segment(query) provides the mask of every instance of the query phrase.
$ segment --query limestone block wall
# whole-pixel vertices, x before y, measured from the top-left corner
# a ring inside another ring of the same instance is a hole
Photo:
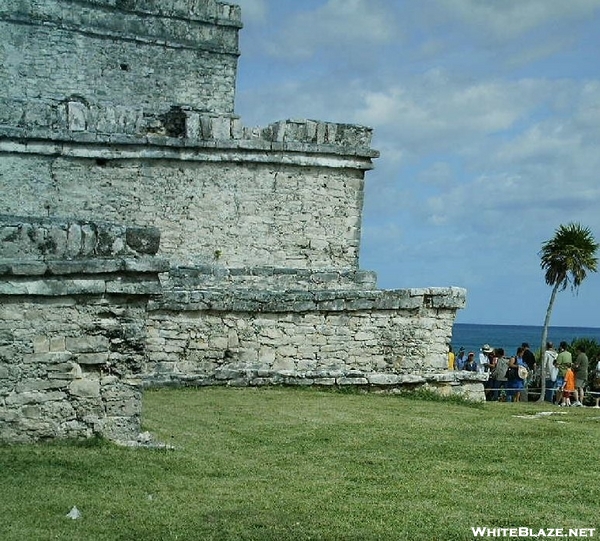
[[[100,434],[115,440],[135,439],[139,430],[142,385],[186,384],[211,385],[313,384],[382,387],[428,384],[467,391],[480,400],[483,395],[479,375],[448,373],[445,353],[456,311],[465,304],[465,291],[454,287],[383,291],[376,289],[376,275],[358,268],[365,173],[379,153],[371,148],[371,128],[311,120],[281,120],[264,127],[246,127],[233,112],[241,10],[229,3],[208,0],[5,0],[0,2],[0,350],[0,441],[23,441]]]
[[[241,131],[237,140],[232,134],[232,119],[225,119],[227,130],[221,133],[216,118],[204,123],[199,116],[197,127],[207,127],[191,137],[128,137],[116,139],[86,132],[67,135],[46,130],[31,132],[17,128],[0,128],[0,213],[57,216],[69,215],[77,219],[155,226],[162,231],[160,253],[170,258],[174,265],[217,264],[224,267],[265,266],[289,268],[357,270],[365,171],[372,167],[371,160],[377,153],[368,148],[371,131],[366,128],[306,121],[277,123],[256,133]],[[186,133],[195,127],[194,115],[188,114],[185,123]]]
[[[87,437],[97,434],[116,440],[136,439],[140,428],[141,380],[144,364],[146,306],[149,298],[161,291],[158,274],[169,269],[168,262],[152,257],[160,241],[157,230],[86,221],[0,216],[0,441],[13,442],[62,437]]]
[[[148,255],[154,255],[158,251],[160,242],[160,233],[158,229],[150,227],[134,227],[111,223],[85,220],[6,215],[0,214],[0,264],[7,266],[11,260],[13,265],[27,265],[30,272],[37,266],[39,274],[52,273],[56,267],[63,271],[70,266],[78,270],[83,265],[78,261],[84,258],[86,266],[94,263],[89,259],[123,257],[127,256],[139,258]],[[35,267],[31,264],[30,260],[37,260]],[[106,261],[100,264],[106,266]]]
[[[269,383],[340,385],[344,384],[390,386],[431,381],[455,381],[447,371],[447,347],[456,310],[465,304],[465,291],[458,288],[429,288],[397,291],[319,291],[271,292],[215,290],[197,291],[173,291],[149,303],[146,382],[150,385],[173,383],[259,385]]]
[[[116,440],[135,440],[140,431],[141,395],[140,378],[143,368],[145,303],[128,300],[104,298],[89,294],[83,286],[80,295],[63,295],[54,297],[12,296],[0,295],[0,442],[24,442],[52,438],[104,436]]]
[[[162,2],[79,0],[68,2],[60,0],[4,0],[0,5],[0,79],[3,83],[0,87],[0,123],[24,126],[60,126],[60,111],[73,99],[85,105],[143,108],[147,113],[168,111],[171,105],[185,105],[216,114],[229,114],[233,113],[238,51],[238,32],[241,27],[239,7],[213,1],[169,0]]]

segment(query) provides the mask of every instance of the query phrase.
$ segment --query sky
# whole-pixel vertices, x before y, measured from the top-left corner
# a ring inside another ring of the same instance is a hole
[[[373,147],[382,153],[366,176],[360,259],[361,269],[376,271],[380,289],[459,286],[467,290],[467,306],[456,315],[459,323],[543,325],[551,292],[540,266],[539,250],[562,223],[577,222],[589,228],[600,243],[600,0],[229,0],[242,7],[236,109],[245,126],[262,126],[283,119],[309,119],[365,125],[374,129]],[[550,325],[600,327],[600,273],[591,273],[576,293],[568,289],[558,294]]]

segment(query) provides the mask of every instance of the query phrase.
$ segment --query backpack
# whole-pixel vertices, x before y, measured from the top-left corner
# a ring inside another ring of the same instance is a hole
[[[508,381],[514,381],[519,378],[518,377],[518,368],[516,367],[508,367],[506,373],[506,377]]]

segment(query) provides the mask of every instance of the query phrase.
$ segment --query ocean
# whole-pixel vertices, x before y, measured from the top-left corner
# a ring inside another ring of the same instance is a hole
[[[452,346],[455,353],[463,346],[467,352],[472,351],[477,354],[484,344],[489,344],[492,348],[503,347],[506,355],[514,355],[518,347],[524,342],[528,342],[532,351],[536,352],[541,346],[542,326],[498,325],[488,325],[457,323],[453,326]],[[550,326],[547,339],[558,349],[558,344],[563,340],[570,344],[574,338],[585,338],[594,339],[600,344],[600,328],[574,327],[556,327]]]

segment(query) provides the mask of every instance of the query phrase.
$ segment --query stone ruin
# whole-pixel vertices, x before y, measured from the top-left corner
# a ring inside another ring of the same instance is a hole
[[[481,399],[483,389],[477,375],[447,371],[446,354],[456,311],[465,305],[463,288],[377,289],[375,273],[360,270],[358,263],[365,173],[379,154],[371,148],[370,128],[310,120],[284,120],[261,128],[244,126],[234,111],[240,8],[211,0],[4,0],[0,5],[0,201],[0,442],[28,442],[47,438],[103,436],[120,442],[135,439],[139,432],[143,387],[169,385],[350,385],[381,389],[423,384]]]

